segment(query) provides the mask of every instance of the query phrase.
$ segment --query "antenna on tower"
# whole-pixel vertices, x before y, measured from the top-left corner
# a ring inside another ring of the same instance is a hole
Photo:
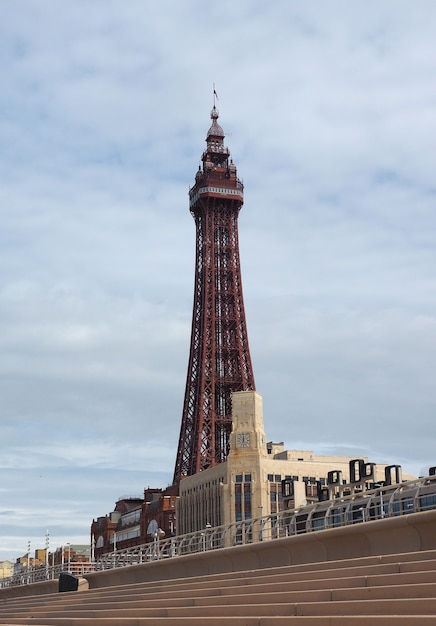
[[[213,83],[213,106],[215,109],[215,103],[216,99],[217,101],[219,100],[215,87],[215,83]]]

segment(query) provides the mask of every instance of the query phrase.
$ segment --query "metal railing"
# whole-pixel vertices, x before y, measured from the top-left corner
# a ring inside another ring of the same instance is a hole
[[[74,575],[82,576],[92,572],[135,565],[152,561],[263,541],[270,541],[283,537],[329,529],[352,524],[369,522],[428,510],[436,508],[436,475],[390,486],[382,486],[375,489],[312,504],[270,515],[237,522],[223,526],[207,528],[196,532],[162,539],[157,532],[152,542],[128,548],[115,550],[89,562],[70,562],[67,569],[59,565],[50,567],[44,566],[30,568],[0,582],[0,588],[31,583],[46,580],[53,580],[59,576],[60,572],[67,570]]]

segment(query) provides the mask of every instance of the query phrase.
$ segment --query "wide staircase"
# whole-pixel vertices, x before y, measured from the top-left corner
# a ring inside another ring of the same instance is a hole
[[[226,624],[250,626],[274,626],[289,624],[296,626],[344,626],[349,624],[379,626],[414,626],[430,624],[436,625],[436,550],[422,550],[414,552],[362,557],[202,575],[102,587],[81,592],[57,593],[30,596],[0,597],[0,624],[31,624],[35,626],[136,626],[145,625],[180,626],[186,625],[222,626]]]

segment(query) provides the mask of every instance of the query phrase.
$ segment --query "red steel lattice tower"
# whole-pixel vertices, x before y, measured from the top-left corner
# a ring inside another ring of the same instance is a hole
[[[193,186],[189,191],[190,211],[196,223],[196,252],[194,298],[190,352],[180,435],[173,482],[177,484],[182,477],[197,473],[226,460],[229,447],[229,438],[232,427],[231,396],[233,391],[254,390],[255,385],[249,348],[242,290],[238,235],[238,215],[243,203],[243,183],[238,179],[236,167],[230,158],[230,152],[224,144],[224,133],[217,121],[218,112],[214,104],[211,114],[212,123],[206,138],[207,146]]]

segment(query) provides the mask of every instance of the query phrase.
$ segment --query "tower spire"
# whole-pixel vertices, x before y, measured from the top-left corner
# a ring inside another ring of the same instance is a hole
[[[196,251],[194,297],[190,351],[182,419],[174,476],[174,484],[184,476],[194,474],[226,460],[232,424],[231,396],[233,391],[254,390],[255,386],[250,354],[243,299],[238,237],[238,215],[243,203],[243,187],[224,141],[224,131],[218,123],[219,114],[215,104],[216,91],[214,86],[214,100],[211,116],[212,123],[206,136],[206,148],[202,156],[202,163],[196,175],[195,182],[189,193],[191,213],[196,224]]]

